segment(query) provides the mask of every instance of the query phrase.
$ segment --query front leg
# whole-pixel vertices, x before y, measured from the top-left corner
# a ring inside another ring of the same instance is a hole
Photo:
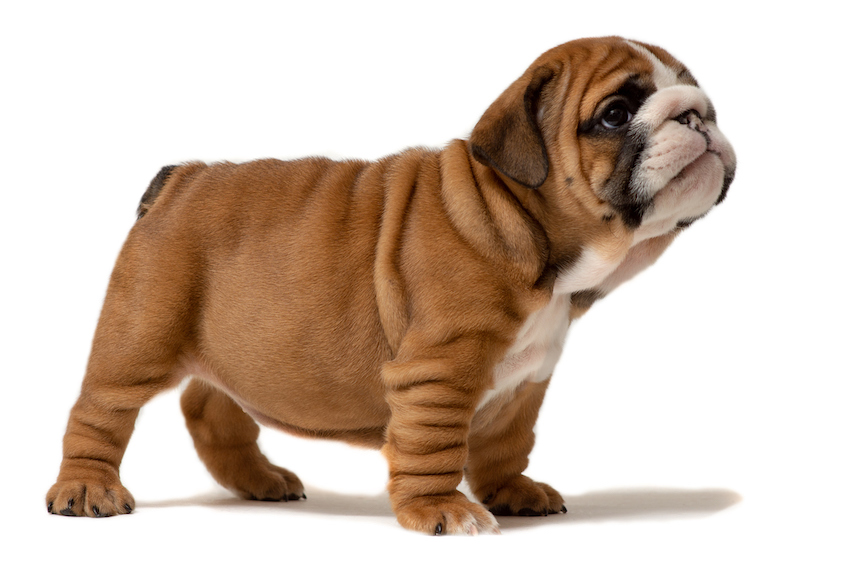
[[[503,402],[497,398],[481,409],[474,422],[469,439],[469,455],[466,471],[466,478],[474,494],[496,515],[546,515],[559,512],[566,513],[563,499],[560,494],[547,484],[536,482],[522,474],[528,464],[528,456],[534,445],[533,428],[548,385],[548,381],[540,383],[525,383],[509,402]]]
[[[480,505],[469,501],[457,488],[463,477],[463,471],[468,455],[468,436],[476,405],[484,387],[482,366],[487,366],[480,354],[488,349],[477,340],[462,338],[438,347],[402,349],[395,361],[385,364],[383,376],[387,389],[387,398],[392,414],[388,426],[383,453],[388,460],[390,475],[388,488],[392,506],[400,524],[406,528],[431,534],[459,534],[498,533],[498,525],[493,515]]]

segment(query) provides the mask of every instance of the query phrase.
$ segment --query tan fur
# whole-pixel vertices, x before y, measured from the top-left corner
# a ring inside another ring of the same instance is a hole
[[[173,169],[159,194],[146,203],[116,262],[78,402],[71,411],[59,478],[46,497],[51,512],[69,515],[111,515],[129,512],[135,503],[119,481],[118,469],[140,407],[154,395],[193,376],[181,404],[199,455],[217,481],[245,498],[283,500],[301,498],[303,487],[295,474],[271,464],[258,450],[256,421],[301,435],[342,440],[382,449],[390,466],[390,500],[402,526],[430,533],[472,533],[498,529],[488,510],[456,491],[464,474],[477,498],[495,514],[544,514],[562,511],[564,499],[553,489],[523,476],[534,439],[532,431],[548,382],[528,383],[477,406],[493,382],[493,372],[528,317],[551,301],[558,265],[593,247],[615,263],[637,255],[641,261],[623,264],[622,281],[656,258],[673,237],[666,235],[631,253],[632,232],[597,192],[611,172],[620,147],[612,141],[577,139],[576,128],[626,75],[652,72],[651,65],[617,38],[572,42],[546,53],[487,110],[468,141],[455,140],[442,150],[414,149],[374,162],[309,159],[288,162],[265,160],[242,164],[186,164]],[[537,130],[525,123],[527,98],[532,95],[541,112]],[[590,307],[577,299],[574,318]]]

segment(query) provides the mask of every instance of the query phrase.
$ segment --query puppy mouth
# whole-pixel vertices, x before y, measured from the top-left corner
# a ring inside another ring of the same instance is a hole
[[[649,139],[635,165],[630,185],[630,192],[637,200],[649,202],[643,221],[658,224],[660,219],[665,219],[664,225],[686,226],[707,213],[713,206],[722,201],[734,174],[735,161],[731,146],[713,122],[705,121],[697,110],[690,109],[667,121],[657,129]]]
[[[631,182],[630,191],[636,198],[651,200],[660,192],[674,183],[676,179],[686,175],[688,168],[702,158],[709,152],[712,142],[709,132],[696,111],[690,110],[685,117],[680,116],[668,121],[658,129],[649,140],[637,161]]]
[[[693,192],[701,188],[710,193],[716,193],[715,187],[719,187],[718,198],[711,204],[717,204],[724,198],[735,172],[735,158],[730,145],[716,127],[712,124],[705,125],[700,122],[698,128],[689,125],[705,139],[705,149],[682,167],[665,186],[660,189],[656,195],[666,191],[678,191],[682,193]],[[686,181],[692,178],[703,179],[705,183],[690,183]],[[719,172],[723,174],[720,182],[712,182]]]
[[[636,234],[639,240],[660,235],[676,228],[684,228],[706,215],[717,203],[721,201],[731,179],[723,162],[722,152],[706,148],[703,152],[685,165],[662,187],[655,192],[651,199],[651,204]]]
[[[720,185],[717,181],[715,172],[719,169],[720,154],[711,150],[707,150],[683,168],[671,179],[669,183],[656,193],[653,200],[656,201],[664,198],[668,193],[675,194],[680,198],[695,197],[702,192],[711,195],[711,205],[719,195]]]

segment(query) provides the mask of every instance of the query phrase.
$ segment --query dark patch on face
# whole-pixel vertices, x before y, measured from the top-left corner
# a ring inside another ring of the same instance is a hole
[[[640,156],[646,147],[648,135],[644,128],[631,127],[626,135],[621,147],[613,172],[606,182],[601,195],[607,200],[622,218],[623,222],[628,228],[635,229],[640,226],[644,217],[651,207],[652,203],[650,199],[641,199],[632,193],[631,186],[633,171]]]
[[[607,214],[603,216],[602,220],[607,223],[613,220],[615,215],[613,214]]]
[[[147,212],[153,204],[166,182],[169,176],[177,166],[173,165],[169,165],[162,168],[152,180],[142,197],[137,210],[137,220],[142,218]]]
[[[604,98],[597,106],[592,117],[579,124],[578,135],[616,136],[621,135],[627,128],[615,129],[609,129],[602,126],[601,122],[604,117],[604,110],[613,102],[622,102],[634,116],[649,96],[655,92],[656,88],[638,75],[632,75],[614,92]]]
[[[651,206],[650,202],[645,203],[632,203],[617,207],[618,209],[624,224],[630,229],[635,230],[641,226],[643,218],[645,217]]]
[[[574,180],[574,178],[572,177],[567,177],[565,180],[565,182],[567,186],[571,186],[573,184]]]
[[[641,200],[631,193],[631,184],[632,172],[647,143],[648,132],[632,123],[616,129],[605,128],[602,124],[605,110],[612,101],[622,101],[634,116],[646,100],[657,90],[647,79],[638,75],[632,75],[616,91],[600,102],[591,118],[583,122],[579,127],[579,135],[609,138],[619,138],[621,142],[620,151],[613,170],[600,192],[600,196],[611,204],[628,228],[635,229],[640,226],[644,217],[651,206],[651,200]]]

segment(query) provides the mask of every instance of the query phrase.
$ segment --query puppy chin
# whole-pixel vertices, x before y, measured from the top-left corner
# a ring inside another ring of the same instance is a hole
[[[680,172],[655,194],[651,211],[635,235],[636,242],[661,235],[673,230],[682,223],[688,224],[703,216],[717,203],[723,189],[726,169],[719,154],[709,151],[704,151],[699,156],[683,168]]]

